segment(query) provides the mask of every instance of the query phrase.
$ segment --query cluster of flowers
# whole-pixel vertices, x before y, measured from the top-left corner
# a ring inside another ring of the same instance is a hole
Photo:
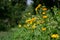
[[[46,11],[49,10],[45,7],[42,7],[43,13],[42,11],[42,15],[43,15],[41,19],[40,20],[40,16],[35,16],[31,18],[27,19],[26,20],[24,25],[22,26],[28,29],[30,29],[35,30],[37,27],[37,25],[43,24],[47,21],[44,20],[47,19],[49,17],[45,14],[47,14]],[[38,13],[39,8],[43,5],[39,4],[35,9],[37,15]],[[51,38],[59,38],[59,35],[57,34],[53,34],[52,33]],[[48,29],[46,27],[42,27],[41,29],[42,31],[46,31]],[[22,27],[20,23],[19,26],[20,27]],[[42,18],[43,20],[41,20]],[[29,12],[29,14],[30,14],[30,13]],[[32,14],[32,16],[33,16],[33,15]]]

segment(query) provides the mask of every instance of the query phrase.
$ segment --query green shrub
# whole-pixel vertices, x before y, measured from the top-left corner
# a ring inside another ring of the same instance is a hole
[[[20,0],[21,1],[17,0],[18,1],[14,0],[0,0],[0,21],[1,19],[0,24],[0,30],[7,29],[9,29],[11,27],[15,27],[13,26],[17,25],[21,18],[21,13],[25,10],[26,6],[26,0],[25,1],[23,0],[24,1]],[[9,27],[9,24],[11,26]]]

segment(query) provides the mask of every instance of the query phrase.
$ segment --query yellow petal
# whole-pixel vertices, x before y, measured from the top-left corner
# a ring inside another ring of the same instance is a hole
[[[42,28],[42,31],[45,31],[46,29],[47,28]]]
[[[42,10],[45,11],[48,9],[45,7],[43,7]]]
[[[32,21],[30,21],[30,24],[32,24]]]
[[[38,9],[41,5],[40,3],[38,6]]]
[[[49,16],[43,16],[43,18],[47,18]]]
[[[51,38],[59,38],[59,35],[57,34],[53,34],[52,33]]]
[[[36,28],[35,23],[32,27],[32,29],[35,29]]]
[[[44,14],[46,14],[46,12],[41,13]]]

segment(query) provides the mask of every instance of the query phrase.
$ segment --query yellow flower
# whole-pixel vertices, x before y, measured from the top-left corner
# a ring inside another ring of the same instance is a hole
[[[20,23],[18,26],[21,27]]]
[[[35,8],[36,14],[38,14],[38,10],[37,12],[38,8]]]
[[[26,20],[26,23],[32,24],[32,20]]]
[[[31,20],[26,20],[26,24],[27,23]]]
[[[41,5],[40,3],[37,7],[39,7],[37,8],[41,7]]]
[[[42,10],[45,11],[48,9],[45,7],[43,7]]]
[[[46,29],[47,28],[42,28],[42,31],[45,31]]]
[[[58,38],[60,36],[57,34],[53,34],[52,33],[51,38]]]
[[[32,20],[26,20],[26,23],[30,22]]]
[[[36,17],[29,20],[26,20],[26,23],[32,24],[34,20],[35,22],[36,18]]]
[[[32,21],[36,20],[36,17],[31,19]]]
[[[38,8],[35,8],[35,10],[36,12]]]
[[[40,8],[41,6],[41,5],[40,3],[35,9],[37,12],[38,8]]]
[[[46,14],[46,12],[41,13],[44,14]]]
[[[32,21],[28,22],[31,24],[32,24]]]
[[[49,16],[43,16],[43,18],[47,18]]]
[[[35,24],[36,25],[35,23],[32,27],[32,29],[35,29],[36,28]]]

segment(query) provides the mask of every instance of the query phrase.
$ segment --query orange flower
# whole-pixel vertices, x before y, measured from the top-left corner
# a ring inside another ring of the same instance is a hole
[[[43,7],[42,10],[46,11],[48,9],[45,7]]]
[[[45,31],[46,29],[47,28],[42,28],[42,31]]]
[[[46,12],[41,13],[44,14],[46,14]]]
[[[43,16],[43,18],[47,18],[49,16]]]
[[[58,38],[60,36],[57,34],[53,34],[52,33],[51,38]]]

